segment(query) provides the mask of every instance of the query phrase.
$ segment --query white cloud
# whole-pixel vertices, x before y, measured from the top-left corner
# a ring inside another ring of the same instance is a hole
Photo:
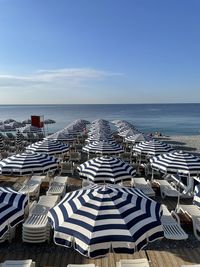
[[[57,83],[62,84],[74,84],[78,85],[78,83],[81,87],[81,82],[88,82],[94,80],[102,80],[108,77],[122,75],[121,73],[115,73],[92,69],[90,68],[66,68],[62,69],[44,70],[39,70],[29,74],[25,75],[0,74],[0,88],[2,87],[23,86],[41,84]]]

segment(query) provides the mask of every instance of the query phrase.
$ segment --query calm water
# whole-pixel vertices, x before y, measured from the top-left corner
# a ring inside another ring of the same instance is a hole
[[[104,105],[0,105],[0,120],[4,120],[10,118],[20,121],[28,118],[32,115],[44,115],[44,119],[50,118],[55,120],[57,124],[49,125],[46,130],[49,132],[53,132],[61,129],[74,120],[81,118],[91,121],[99,118],[103,118],[108,120],[123,119],[133,123],[140,131],[149,132],[159,131],[164,134],[171,135],[179,134],[182,135],[196,135],[200,134],[200,104],[128,104],[110,105],[106,104]]]

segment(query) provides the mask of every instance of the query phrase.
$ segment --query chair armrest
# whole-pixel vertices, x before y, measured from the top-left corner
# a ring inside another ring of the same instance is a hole
[[[176,220],[179,225],[180,225],[180,219],[177,213],[173,210],[171,212],[172,217]]]

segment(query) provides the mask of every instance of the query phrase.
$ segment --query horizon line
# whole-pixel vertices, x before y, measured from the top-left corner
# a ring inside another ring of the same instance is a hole
[[[26,104],[22,103],[18,104],[14,103],[12,104],[8,103],[4,104],[0,104],[0,106],[7,106],[5,105],[14,106],[12,105],[18,106],[22,105],[26,106],[33,105],[37,106],[46,105],[52,106],[53,105],[163,105],[167,104],[171,105],[180,104],[200,104],[200,102],[163,102],[159,103],[65,103],[67,104],[61,103],[40,103],[42,104],[32,103]]]

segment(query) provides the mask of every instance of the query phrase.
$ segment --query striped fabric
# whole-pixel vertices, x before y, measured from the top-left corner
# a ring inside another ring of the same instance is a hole
[[[196,175],[200,173],[200,158],[194,155],[181,151],[173,151],[175,152],[168,153],[154,157],[150,160],[152,168],[155,169],[171,174],[177,174],[175,173],[185,174]]]
[[[22,133],[20,133],[19,129],[16,134],[15,145],[18,149],[19,148],[23,146],[23,138]]]
[[[122,153],[124,151],[122,147],[116,143],[113,143],[105,141],[100,141],[98,142],[94,142],[87,145],[82,148],[83,151],[89,153],[109,154],[113,154]]]
[[[14,175],[18,175],[37,174],[48,172],[49,170],[53,170],[57,169],[58,165],[58,161],[55,157],[49,156],[45,154],[40,154],[32,152],[26,152],[20,154],[14,155],[0,161],[0,171],[2,175],[10,175],[10,174]]]
[[[125,137],[125,141],[130,142],[136,143],[143,142],[147,141],[148,137],[141,133],[137,133],[139,134],[128,135],[130,136]]]
[[[74,135],[69,133],[69,132],[62,130],[63,131],[59,131],[53,134],[48,136],[47,139],[55,140],[60,141],[73,141],[77,138]]]
[[[9,227],[13,227],[22,221],[23,221],[24,217],[24,210],[28,202],[28,199],[26,195],[16,192],[10,188],[4,187],[6,188],[0,187],[0,238],[8,231]]]
[[[152,156],[154,156],[169,152],[173,150],[171,146],[165,143],[154,140],[150,140],[152,141],[148,141],[137,144],[133,149],[133,150],[139,154],[144,154]]]
[[[68,247],[74,246],[77,251],[85,256],[93,258],[105,255],[111,251],[117,253],[133,253],[140,250],[150,242],[163,237],[163,230],[160,219],[161,215],[161,209],[160,204],[150,199],[143,194],[139,190],[122,187],[115,185],[93,185],[79,190],[68,193],[60,203],[49,211],[48,216],[50,222],[54,229],[54,240],[56,244]]]
[[[91,181],[97,183],[118,183],[122,181],[129,180],[136,174],[136,170],[131,166],[120,159],[107,156],[103,156],[105,157],[94,158],[96,159],[89,160],[82,164],[77,168],[80,173],[79,172],[80,177],[89,179]]]
[[[194,192],[194,196],[193,200],[194,204],[198,206],[200,209],[200,184],[199,184],[195,186]]]
[[[0,152],[4,151],[5,147],[3,138],[0,134]]]
[[[48,139],[44,139],[44,140],[34,143],[30,145],[26,148],[26,151],[31,151],[43,154],[53,155],[54,154],[60,154],[69,151],[69,145],[61,143],[55,140]]]
[[[97,134],[93,135],[89,137],[85,140],[86,142],[91,143],[97,141],[95,142],[104,141],[111,142],[115,142],[113,138],[109,135],[103,134]]]

